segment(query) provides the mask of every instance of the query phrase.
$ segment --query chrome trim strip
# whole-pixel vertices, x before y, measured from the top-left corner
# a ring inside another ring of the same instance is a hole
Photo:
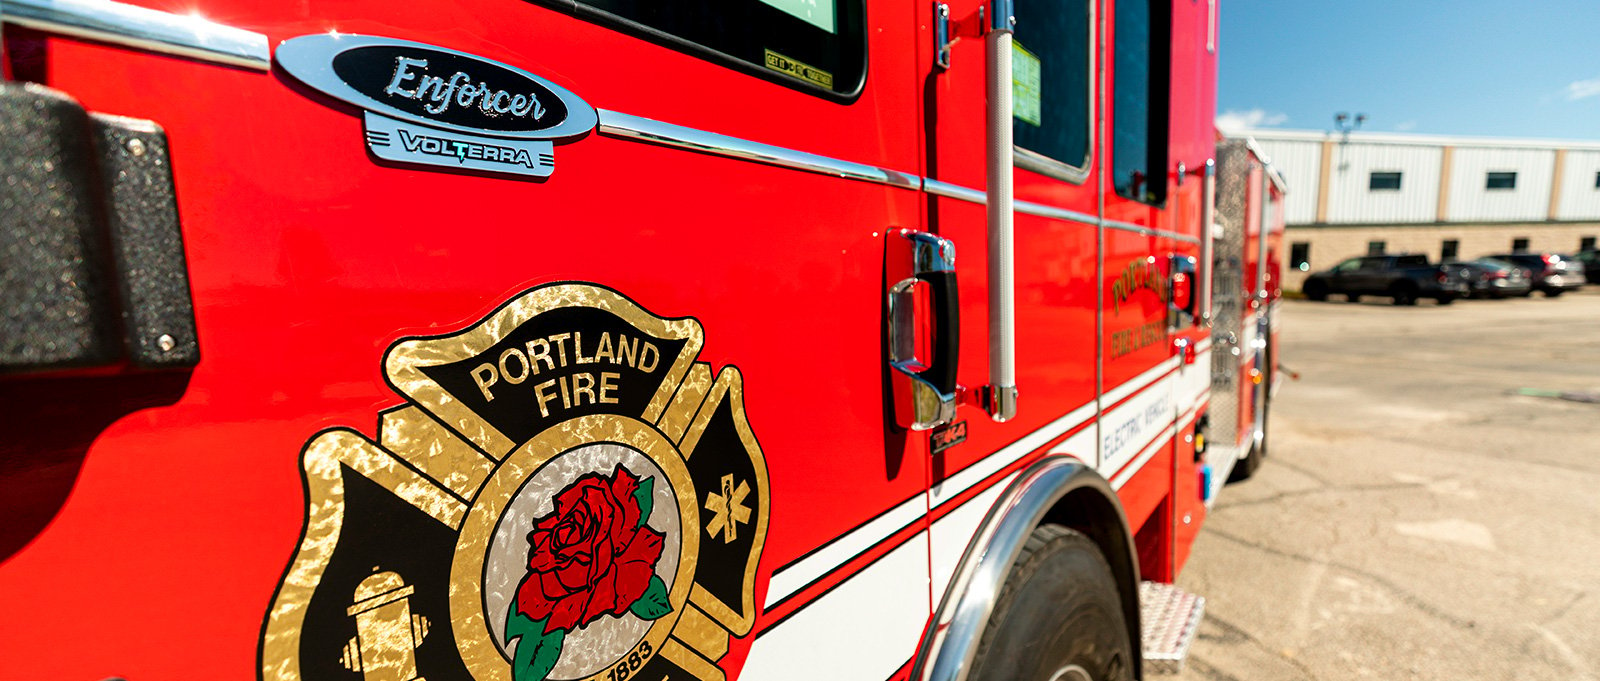
[[[982,205],[986,203],[986,198],[984,192],[966,187],[952,184],[930,178],[924,178],[922,183],[924,191],[928,193]]]
[[[915,190],[981,205],[987,204],[985,191],[869,165],[852,162],[677,125],[606,109],[599,109],[599,133],[612,137],[656,144],[821,174]],[[1088,214],[1033,202],[1015,201],[1014,211],[1020,213],[1169,238],[1199,244],[1199,237],[1166,230],[1160,230],[1112,220],[1102,220]]]
[[[1166,237],[1181,241],[1198,244],[1201,240],[1196,236],[1165,230],[1156,229],[1131,223],[1107,219],[1101,221],[1106,228],[1137,233],[1142,235]]]
[[[1114,534],[1115,555],[1104,556],[1116,575],[1132,570],[1134,584],[1119,584],[1120,589],[1137,588],[1137,560],[1122,508],[1108,482],[1082,461],[1060,455],[1048,456],[1024,470],[1002,493],[967,548],[952,579],[944,594],[912,666],[912,678],[922,681],[964,681],[971,672],[974,657],[982,635],[1011,568],[1033,530],[1043,521],[1045,514],[1070,492],[1087,488],[1100,496],[1119,517],[1120,531]],[[1137,598],[1122,594],[1130,640],[1136,640],[1140,630]],[[1136,678],[1140,676],[1139,659],[1129,660]]]
[[[1077,222],[1091,226],[1095,226],[1099,221],[1095,216],[1070,210],[1027,201],[1017,201],[1016,206],[1017,211],[1022,213],[1049,218]]]
[[[181,15],[105,0],[5,0],[0,21],[43,31],[110,43],[147,51],[182,56],[205,61],[265,71],[270,68],[271,54],[267,37],[263,34],[214,23],[199,15]]]
[[[851,162],[686,127],[605,109],[599,109],[599,132],[603,134],[620,138],[657,144],[843,178],[870,182],[914,190],[922,188],[921,177],[869,165]]]

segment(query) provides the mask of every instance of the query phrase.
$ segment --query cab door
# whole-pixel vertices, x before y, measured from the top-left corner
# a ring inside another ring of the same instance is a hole
[[[1017,418],[1000,425],[978,406],[960,406],[954,418],[965,427],[965,441],[932,454],[929,473],[933,594],[938,599],[974,530],[1007,476],[1044,451],[1058,450],[1093,464],[1098,461],[1094,427],[1097,230],[1096,188],[1101,181],[1096,144],[1099,3],[1093,0],[1018,0],[1012,62],[1014,109],[1011,125],[1015,144],[1015,272],[1017,384],[1021,395]],[[933,23],[946,11],[958,41],[951,45],[947,68],[938,65],[932,50],[925,57],[922,122],[929,187],[927,229],[954,242],[959,254],[957,266],[961,318],[959,384],[975,390],[990,380],[986,208],[985,38],[976,30],[981,0],[952,0],[933,7]],[[1029,433],[1042,434],[1025,445],[1012,444]]]

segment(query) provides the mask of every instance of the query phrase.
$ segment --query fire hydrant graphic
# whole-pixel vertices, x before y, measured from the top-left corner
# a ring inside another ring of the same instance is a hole
[[[408,600],[414,590],[397,573],[385,571],[375,573],[362,581],[355,590],[352,605],[346,611],[356,620],[357,634],[344,648],[342,661],[345,668],[363,673],[364,681],[424,681],[417,671],[415,652],[427,634],[428,621],[424,616],[412,614]]]

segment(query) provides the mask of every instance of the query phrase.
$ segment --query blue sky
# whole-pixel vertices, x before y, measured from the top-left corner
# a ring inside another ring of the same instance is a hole
[[[1220,0],[1218,125],[1331,130],[1335,111],[1366,113],[1362,131],[1600,140],[1600,0],[1454,0],[1337,0]]]

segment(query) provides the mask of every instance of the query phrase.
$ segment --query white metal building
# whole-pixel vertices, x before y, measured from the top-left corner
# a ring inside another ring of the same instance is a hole
[[[1286,196],[1286,284],[1295,288],[1307,272],[1326,268],[1345,258],[1375,252],[1422,252],[1434,260],[1477,257],[1489,253],[1523,250],[1567,253],[1594,246],[1600,231],[1600,141],[1476,138],[1357,132],[1346,135],[1330,132],[1259,129],[1228,134],[1232,137],[1252,137],[1294,190]]]

